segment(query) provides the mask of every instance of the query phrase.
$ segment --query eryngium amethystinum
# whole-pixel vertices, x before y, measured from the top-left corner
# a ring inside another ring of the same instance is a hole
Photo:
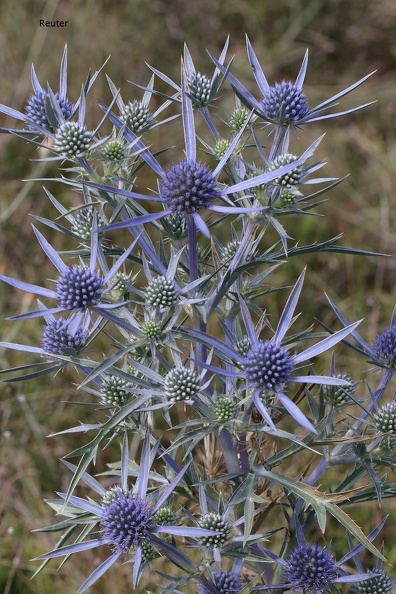
[[[192,371],[183,367],[178,367],[173,369],[166,374],[164,382],[164,386],[165,396],[172,402],[188,400],[194,397],[198,394],[200,386],[197,378]]]
[[[64,319],[53,319],[43,329],[41,342],[43,350],[48,353],[59,355],[66,355],[79,352],[85,345],[87,338],[87,332],[82,328],[77,329],[74,333],[70,333],[67,323]]]
[[[238,594],[242,589],[242,583],[239,577],[231,572],[218,570],[212,573],[212,582],[215,587],[218,594]],[[201,594],[212,594],[205,587],[201,587]]]
[[[199,73],[195,73],[188,77],[188,92],[192,100],[194,106],[199,107],[204,107],[208,104],[210,100],[211,86],[211,82],[209,78],[204,74]]]
[[[27,102],[25,108],[25,114],[30,120],[44,129],[52,131],[53,129],[48,120],[46,106],[46,104],[49,99],[48,91],[41,90],[31,96]],[[66,121],[71,116],[73,105],[66,99],[60,97],[57,91],[54,96]]]
[[[396,402],[392,402],[384,405],[378,409],[374,415],[374,419],[377,429],[385,433],[396,433]]]
[[[324,549],[315,544],[310,546],[306,545],[302,545],[292,551],[287,560],[287,566],[284,573],[284,582],[291,585],[293,589],[304,594],[310,592],[317,594],[321,594],[327,592],[331,583],[337,576],[335,563],[331,555]]]
[[[59,306],[64,309],[71,310],[76,308],[81,309],[91,305],[97,304],[100,299],[103,285],[103,279],[96,273],[82,265],[74,265],[68,269],[57,280],[56,290]]]
[[[117,552],[128,552],[132,547],[136,547],[141,539],[146,539],[151,531],[155,526],[153,519],[152,507],[146,500],[130,492],[125,493],[120,490],[117,498],[108,505],[105,509],[103,518],[101,522],[101,530],[106,543]]]
[[[367,575],[371,573],[376,574],[380,575],[374,575],[372,579],[361,581],[358,586],[353,590],[358,594],[391,594],[392,588],[392,581],[386,572],[382,570],[378,569],[373,569],[366,571]]]
[[[147,106],[142,103],[142,102],[135,99],[133,102],[129,102],[124,108],[120,115],[121,121],[129,127],[133,132],[137,134],[147,130],[150,126],[152,120],[152,116],[149,111]]]
[[[227,541],[231,528],[227,521],[219,514],[212,512],[210,512],[201,517],[199,521],[199,527],[216,532],[212,535],[201,537],[201,541],[204,545],[211,546],[218,548]]]
[[[305,93],[299,88],[291,82],[282,81],[281,83],[277,83],[269,89],[269,92],[262,98],[262,110],[268,120],[278,125],[285,126],[291,125],[303,119],[307,114],[309,109],[307,99]]]
[[[278,185],[288,189],[295,187],[302,183],[304,179],[304,167],[301,165],[293,169],[289,172],[275,179],[271,184]],[[296,155],[289,153],[278,156],[274,161],[269,164],[266,170],[267,172],[274,171],[297,160],[299,158]]]
[[[216,188],[216,182],[211,172],[205,165],[198,162],[187,160],[183,160],[171,167],[160,182],[159,186],[161,198],[163,199],[170,210],[187,214],[191,214],[210,205],[216,199],[221,195],[220,191]]]
[[[127,400],[129,396],[129,392],[127,390],[132,387],[132,384],[123,379],[113,375],[107,375],[102,382],[100,390],[101,394],[101,402],[103,405],[114,406],[122,406]]]
[[[284,383],[289,379],[293,365],[287,352],[284,348],[269,341],[260,341],[247,352],[244,362],[244,367],[247,378],[253,385],[259,388],[263,388],[267,391],[273,390]]]
[[[151,281],[147,287],[145,292],[146,302],[149,305],[162,308],[165,307],[172,307],[178,302],[178,293],[173,281],[163,276],[158,276]]]
[[[378,336],[371,346],[371,355],[372,359],[379,362],[382,366],[390,368],[396,368],[396,326],[392,324],[392,326],[380,334]]]
[[[67,121],[59,127],[56,133],[54,147],[63,156],[71,159],[85,153],[90,147],[92,143],[92,132],[87,131],[86,127],[76,122]]]

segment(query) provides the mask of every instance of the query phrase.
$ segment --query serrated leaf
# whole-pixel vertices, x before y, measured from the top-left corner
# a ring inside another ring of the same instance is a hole
[[[357,539],[365,548],[384,561],[386,560],[379,550],[370,542],[361,529],[335,502],[345,498],[345,493],[339,494],[336,493],[332,494],[322,493],[317,489],[289,478],[270,471],[260,469],[257,474],[264,477],[271,482],[277,484],[301,497],[307,503],[312,506],[317,516],[319,525],[323,533],[326,523],[326,511],[334,517],[345,527],[347,531]],[[353,492],[365,490],[365,486],[360,488]]]

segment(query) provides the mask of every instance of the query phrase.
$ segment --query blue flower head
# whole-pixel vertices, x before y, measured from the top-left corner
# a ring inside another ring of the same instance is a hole
[[[370,77],[373,73],[364,77],[346,89],[340,92],[313,108],[309,108],[306,96],[302,89],[308,64],[308,51],[305,55],[299,72],[294,83],[289,81],[283,81],[270,86],[250,42],[247,37],[247,51],[250,64],[261,95],[261,100],[256,99],[221,63],[211,56],[218,69],[229,79],[234,91],[243,105],[267,122],[275,124],[280,130],[291,128],[312,122],[339,116],[359,110],[368,104],[336,113],[327,112],[337,104],[337,100],[346,95]]]
[[[42,334],[42,348],[45,352],[57,355],[65,355],[78,353],[85,345],[88,334],[87,330],[83,327],[78,328],[74,333],[67,326],[65,320],[52,318],[44,328]]]
[[[231,572],[218,570],[218,571],[213,572],[212,579],[213,584],[218,594],[236,594],[241,591],[243,586],[239,576]],[[212,594],[204,587],[202,587],[201,594]]]
[[[194,572],[195,564],[165,539],[160,536],[167,535],[196,538],[212,536],[212,531],[205,528],[175,525],[176,517],[169,508],[163,506],[171,496],[186,473],[188,465],[181,470],[167,454],[163,455],[174,470],[178,470],[176,476],[169,482],[147,493],[150,470],[159,446],[159,441],[151,448],[149,433],[143,442],[140,464],[135,484],[132,488],[128,487],[129,470],[128,451],[128,441],[125,435],[122,447],[122,451],[120,484],[113,486],[106,490],[98,481],[85,472],[81,479],[101,497],[99,502],[74,496],[67,497],[66,493],[59,493],[60,499],[56,501],[65,510],[70,506],[74,510],[72,516],[79,509],[81,523],[92,527],[93,520],[99,523],[100,531],[97,538],[87,538],[69,545],[58,547],[39,558],[44,559],[57,558],[106,545],[113,553],[87,578],[78,591],[81,594],[89,588],[123,555],[128,554],[132,548],[134,553],[132,582],[135,589],[145,563],[150,561],[157,555],[157,551],[176,563],[190,573]],[[74,472],[77,467],[65,461],[66,465]]]
[[[38,230],[34,228],[35,233],[40,244],[46,254],[58,270],[60,274],[57,279],[55,290],[49,289],[0,275],[0,279],[15,287],[38,295],[57,300],[57,307],[50,309],[48,313],[54,314],[66,311],[72,312],[71,318],[75,319],[76,315],[88,310],[95,309],[100,315],[111,316],[109,309],[117,308],[117,304],[104,302],[113,287],[112,280],[131,252],[136,244],[136,239],[109,270],[98,258],[98,244],[97,219],[94,215],[91,237],[91,250],[89,266],[82,264],[75,264],[70,267],[66,265],[55,250]],[[38,311],[25,313],[20,316],[15,315],[13,319],[23,319],[46,315],[47,311],[42,308]],[[104,268],[104,276],[100,275],[96,270],[97,262]]]
[[[101,295],[101,291],[103,287],[103,278],[94,271],[82,265],[74,265],[70,268],[67,268],[62,275],[58,279],[56,289],[59,307],[68,310],[76,309],[81,309],[91,305],[95,305],[99,302]]]
[[[282,81],[281,83],[275,83],[275,85],[270,87],[268,91],[264,96],[262,100],[262,111],[268,121],[281,126],[289,126],[294,125],[305,118],[309,110],[306,96],[303,90],[291,82]]]
[[[269,426],[275,428],[274,424],[262,398],[264,392],[272,391],[281,404],[298,423],[310,431],[315,432],[314,426],[289,397],[284,392],[285,385],[289,382],[305,383],[309,382],[319,384],[342,386],[350,384],[341,378],[311,375],[296,375],[292,374],[300,363],[304,363],[332,347],[353,331],[359,322],[351,325],[307,348],[297,354],[290,355],[286,349],[281,344],[287,331],[292,323],[295,309],[302,287],[305,273],[303,272],[293,288],[282,313],[275,333],[271,340],[261,341],[252,320],[246,303],[240,297],[240,307],[247,335],[243,343],[238,338],[233,348],[197,330],[189,329],[189,334],[206,344],[218,350],[238,363],[243,371],[226,370],[201,362],[200,364],[214,372],[238,379],[244,377],[253,388],[252,400]]]
[[[189,160],[183,160],[172,166],[162,179],[159,185],[161,198],[163,199],[168,209],[174,212],[181,212],[185,214],[191,214],[196,212],[202,208],[208,207],[214,200],[220,197],[221,193],[216,186],[216,182],[211,172],[204,164]]]
[[[246,355],[244,363],[244,367],[247,378],[252,384],[258,388],[262,388],[266,391],[274,390],[283,384],[289,379],[293,364],[286,350],[282,346],[268,341],[260,341],[251,348]]]
[[[371,358],[376,361],[384,367],[396,369],[396,325],[391,325],[388,329],[381,333],[371,345]]]
[[[132,547],[136,547],[142,539],[147,539],[151,531],[155,530],[155,523],[153,520],[153,507],[149,504],[147,500],[131,492],[124,493],[120,488],[118,497],[105,507],[101,524],[101,529],[105,542],[116,552],[128,552]]]
[[[28,100],[25,107],[25,114],[28,123],[30,121],[46,130],[55,131],[49,120],[48,113],[49,96],[48,92],[43,89],[38,89]],[[74,105],[65,97],[61,96],[57,91],[54,96],[64,117],[65,121],[69,119],[72,113]],[[27,124],[30,129],[34,129],[34,126],[30,123]]]
[[[287,560],[287,566],[284,573],[284,581],[292,586],[292,588],[303,594],[322,594],[329,591],[329,587],[332,581],[337,578],[336,566],[333,558],[329,552],[315,544],[313,545],[302,545],[293,550]]]

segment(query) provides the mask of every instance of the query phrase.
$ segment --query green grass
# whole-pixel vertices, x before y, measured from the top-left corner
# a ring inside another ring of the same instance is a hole
[[[189,3],[182,0],[109,0],[27,1],[19,3],[3,0],[0,7],[0,102],[21,110],[30,92],[29,68],[34,60],[40,80],[55,85],[63,45],[68,42],[70,61],[70,99],[76,98],[89,67],[94,71],[111,55],[106,70],[127,99],[140,95],[126,80],[147,84],[150,74],[145,61],[177,79],[185,40],[200,71],[212,71],[211,63],[203,48],[218,54],[228,34],[232,34],[230,54],[235,54],[235,73],[255,92],[254,82],[246,57],[244,34],[248,33],[270,82],[296,76],[306,46],[311,51],[306,90],[312,105],[375,69],[379,72],[345,102],[345,106],[378,99],[378,103],[358,114],[329,123],[319,156],[327,161],[326,175],[349,176],[320,208],[321,218],[296,219],[292,233],[301,244],[325,239],[343,232],[342,244],[395,255],[395,226],[396,150],[394,61],[396,53],[396,6],[393,0],[361,0],[357,3],[347,3],[343,0],[280,0],[275,3],[241,0],[199,0]],[[58,573],[54,562],[33,581],[29,581],[38,564],[30,560],[53,546],[54,538],[29,532],[53,521],[52,511],[42,501],[67,486],[68,476],[59,458],[76,445],[74,441],[46,435],[76,424],[74,407],[66,403],[75,398],[69,375],[61,374],[49,381],[48,376],[33,384],[1,386],[0,411],[1,445],[0,472],[0,590],[6,594],[72,594],[100,560],[96,552],[73,557]],[[334,321],[323,295],[326,290],[351,321],[364,317],[361,333],[369,341],[388,324],[394,304],[395,257],[363,258],[333,254],[318,254],[291,260],[280,268],[276,281],[292,284],[305,264],[309,267],[306,287],[299,305],[304,314],[301,324],[309,324],[316,315],[330,325]],[[0,238],[0,272],[38,283],[54,275],[32,234],[28,213],[49,217],[53,214],[40,183],[24,184],[19,180],[50,175],[52,169],[27,161],[38,155],[20,140],[0,134],[0,177],[2,184],[0,203]],[[92,594],[129,592],[131,566],[118,564],[92,588]],[[37,322],[7,322],[2,322],[1,340],[35,342],[41,331]],[[15,293],[3,284],[0,288],[2,318],[33,308],[33,295],[14,297]],[[14,352],[0,352],[0,368],[21,364],[28,358]],[[39,18],[68,19],[67,29],[39,29]],[[355,358],[346,350],[339,356],[347,369],[353,365],[356,381],[366,366],[356,367]],[[320,125],[300,133],[307,147],[324,129]],[[92,95],[110,99],[105,77],[101,76]],[[62,203],[70,202],[73,196],[60,186],[48,186]],[[373,509],[367,524],[371,525],[391,508],[386,501],[383,510]],[[355,517],[364,527],[368,513],[357,507]],[[268,305],[275,318],[281,307],[274,298]],[[396,546],[387,545],[390,561],[396,562]],[[47,237],[59,247],[59,236],[47,229]],[[91,418],[95,411],[90,407],[80,409],[84,418]],[[390,522],[383,533],[393,542]],[[139,592],[155,585],[142,581]],[[0,125],[14,125],[9,119],[2,117]]]

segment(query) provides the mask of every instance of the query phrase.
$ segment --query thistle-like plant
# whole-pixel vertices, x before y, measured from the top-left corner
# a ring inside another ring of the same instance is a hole
[[[330,191],[341,179],[310,176],[327,164],[322,160],[312,161],[323,135],[301,151],[295,130],[362,109],[366,104],[341,112],[332,110],[338,101],[365,81],[370,74],[313,108],[303,88],[307,65],[306,53],[296,80],[268,84],[249,39],[246,50],[261,95],[258,99],[232,73],[232,59],[227,65],[228,39],[210,76],[195,66],[185,45],[179,82],[152,67],[148,86],[132,83],[145,94],[124,101],[110,77],[111,104],[98,100],[104,114],[92,131],[87,128],[88,92],[99,73],[87,79],[75,104],[67,96],[67,51],[62,58],[59,90],[43,89],[32,68],[33,95],[27,99],[25,114],[1,105],[0,111],[23,122],[23,130],[1,129],[36,142],[40,137],[54,154],[44,159],[62,167],[61,175],[50,180],[71,191],[67,206],[46,190],[56,214],[52,219],[33,215],[36,221],[67,238],[68,250],[60,254],[36,227],[35,237],[57,271],[55,278],[38,285],[2,274],[0,279],[11,287],[39,296],[37,310],[12,316],[19,321],[45,320],[35,345],[2,341],[0,346],[39,356],[41,361],[5,370],[27,381],[73,365],[86,406],[90,405],[90,423],[81,420],[57,433],[58,440],[70,432],[80,440],[65,462],[72,475],[68,488],[47,503],[64,518],[49,530],[63,532],[53,550],[40,556],[42,571],[49,561],[100,547],[109,553],[87,578],[77,593],[85,592],[120,559],[132,564],[132,589],[140,591],[142,576],[157,571],[162,584],[149,585],[164,593],[243,594],[264,590],[302,594],[334,594],[342,584],[358,593],[391,592],[394,581],[383,568],[388,543],[379,548],[374,544],[386,521],[364,532],[354,521],[348,505],[387,501],[396,492],[381,468],[396,469],[396,397],[388,394],[396,367],[395,313],[388,328],[366,341],[364,324],[351,323],[331,300],[330,307],[342,328],[314,322],[315,311],[299,321],[300,294],[310,288],[303,261],[297,263],[299,279],[287,271],[291,258],[302,260],[308,252],[365,253],[335,244],[338,238],[307,246],[289,236],[300,232],[294,217],[316,214],[322,203],[315,198]],[[335,352],[328,367],[322,356],[340,348],[343,342],[369,365],[369,373],[361,379],[354,369],[337,368]],[[341,531],[349,540],[349,550],[336,561],[332,543]],[[101,463],[104,448],[110,467],[99,479],[92,477],[94,462]],[[171,131],[168,139],[168,127],[181,127],[184,143],[175,147]],[[378,561],[364,568],[357,555],[368,550]],[[233,91],[232,112],[219,94]],[[156,90],[157,77],[172,89],[170,94]],[[197,136],[195,119],[202,117],[206,128]],[[272,310],[275,291],[283,307]],[[320,186],[307,196],[307,185]],[[81,484],[91,492],[80,497]],[[154,111],[152,96],[162,104]],[[337,524],[328,529],[329,515]]]

